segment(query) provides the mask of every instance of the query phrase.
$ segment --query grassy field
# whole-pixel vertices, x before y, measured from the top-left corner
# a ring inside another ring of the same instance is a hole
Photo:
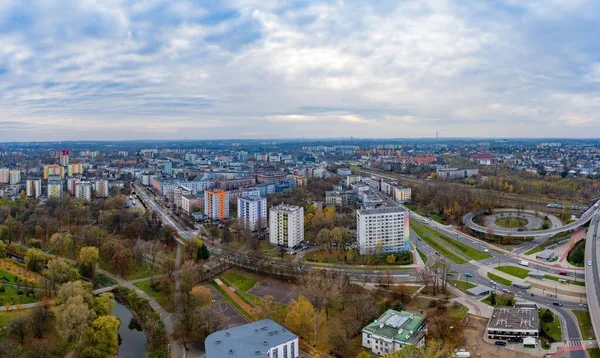
[[[468,308],[461,304],[457,302],[455,302],[449,307],[448,308],[448,314],[456,318],[460,319],[464,319],[468,312]]]
[[[560,324],[560,320],[552,313],[554,320],[551,322],[544,322],[544,321],[540,319],[542,330],[544,330],[548,336],[552,337],[553,340],[557,342],[561,342],[562,340],[562,330]],[[542,311],[540,309],[540,316]]]
[[[465,293],[467,293],[467,290],[471,288],[475,287],[478,285],[469,282],[458,280],[450,280],[449,282],[453,285],[460,290]]]
[[[590,358],[600,358],[600,348],[590,348],[592,349],[588,349],[587,351]]]
[[[239,290],[246,292],[255,286],[259,279],[254,275],[250,273],[245,272],[238,270],[229,270],[221,276],[232,285],[236,287]]]
[[[153,289],[151,286],[151,280],[146,280],[148,281],[144,281],[133,284],[139,288],[153,298],[166,310],[170,312],[173,310],[173,300],[169,301],[168,296],[158,290]]]
[[[506,217],[504,218],[496,219],[495,224],[501,227],[508,228],[519,228],[528,224],[528,220],[527,220],[523,218],[515,217]]]
[[[569,279],[566,279],[568,284],[571,284],[581,286],[585,286],[585,282],[583,281],[577,281]],[[564,279],[563,278],[549,275],[544,275],[545,278],[550,280],[557,281],[560,279]]]
[[[498,283],[502,284],[506,286],[511,286],[513,282],[504,278],[488,272],[487,275],[490,279]]]
[[[5,292],[0,292],[0,305],[26,304],[29,303],[37,302],[40,300],[39,296],[39,292],[36,291],[36,297],[27,297],[24,293],[21,295],[17,294],[18,290],[16,287],[4,285]],[[22,289],[23,292],[25,291]]]
[[[118,282],[104,274],[100,273],[99,273],[95,275],[95,281],[102,286],[106,287],[107,286],[111,286],[117,284],[117,283]]]
[[[427,257],[422,251],[417,249],[417,251],[419,255],[423,261],[423,262],[427,262]]]
[[[591,340],[595,339],[595,335],[593,329],[589,312],[583,311],[572,310],[572,313],[576,316],[581,333],[584,340]]]
[[[512,303],[512,296],[508,295],[496,294],[496,306],[507,306],[509,299]],[[482,302],[491,306],[491,295],[489,295],[480,302]]]
[[[495,267],[495,269],[504,273],[523,279],[527,277],[530,271],[526,269],[520,267],[512,266],[497,266],[499,267]]]
[[[415,224],[413,229],[423,238],[423,236],[417,232],[417,230],[426,235],[430,235],[435,238],[439,239],[443,241],[470,258],[476,260],[483,260],[491,257],[491,255],[477,249],[471,247],[455,239],[439,233],[436,231],[417,222],[411,221],[410,222],[411,225]],[[416,231],[414,228],[418,228]]]
[[[457,264],[464,264],[468,262],[468,261],[450,251],[437,240],[434,238],[438,235],[433,235],[426,231],[424,226],[417,223],[413,221],[410,221],[410,225],[412,230],[424,241],[442,255],[446,257],[452,261]]]
[[[540,246],[537,246],[530,250],[525,253],[525,255],[531,255],[535,254],[544,250],[544,246],[543,248],[540,244]]]

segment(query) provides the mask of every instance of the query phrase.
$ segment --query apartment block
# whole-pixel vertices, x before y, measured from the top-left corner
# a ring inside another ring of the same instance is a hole
[[[104,179],[99,179],[95,181],[95,185],[96,197],[103,197],[107,198],[110,196],[109,191],[109,184],[108,180]]]
[[[81,181],[76,183],[75,197],[79,199],[84,199],[88,201],[91,201],[92,193],[92,183],[90,182],[85,181]]]
[[[63,184],[62,180],[49,180],[47,186],[47,197],[50,198],[60,198],[62,197],[63,189]]]
[[[40,197],[42,194],[41,184],[41,179],[27,179],[26,182],[26,196],[30,198],[35,198],[33,199]]]
[[[220,220],[229,217],[229,195],[228,191],[220,189],[208,190],[208,189],[204,191],[204,213],[211,219],[216,220]]]
[[[51,165],[44,165],[43,172],[43,178],[45,179],[49,179],[49,177],[59,177],[60,179],[64,178],[65,174],[64,166],[53,164]]]
[[[409,213],[405,209],[398,207],[382,207],[378,208],[364,209],[357,210],[357,238],[361,255],[372,254],[380,249],[382,254],[405,251],[410,248],[409,239]]]
[[[247,227],[252,231],[263,228],[267,225],[267,200],[259,195],[242,194],[237,200],[238,219]]]
[[[288,247],[292,248],[304,240],[304,208],[300,206],[296,206],[281,204],[270,209],[269,228],[269,240],[272,245],[276,245]]]

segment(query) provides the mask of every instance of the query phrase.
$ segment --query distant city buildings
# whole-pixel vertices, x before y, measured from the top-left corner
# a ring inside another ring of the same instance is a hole
[[[359,249],[361,255],[374,254],[379,252],[381,254],[394,253],[408,250],[410,248],[409,239],[409,213],[404,209],[400,207],[379,207],[381,208],[361,209],[357,210],[357,238]]]
[[[91,201],[92,195],[92,183],[90,182],[85,181],[81,181],[76,183],[75,192],[75,197],[79,199],[84,199],[88,201]]]
[[[338,168],[336,172],[339,175],[343,177],[347,177],[351,175],[352,175],[351,170],[347,168]]]
[[[110,191],[109,184],[108,180],[104,179],[99,179],[95,181],[95,192],[96,192],[95,196],[98,197],[102,197],[107,198],[110,196],[109,191]]]
[[[60,154],[60,165],[64,167],[65,167],[69,165],[70,157],[70,151],[66,150],[62,150]]]
[[[385,194],[391,197],[397,201],[402,203],[411,201],[412,193],[411,188],[398,186],[397,183],[385,180],[381,180],[380,190]]]
[[[21,182],[21,171],[18,169],[11,169],[9,172],[9,183],[12,185],[17,184]]]
[[[62,180],[58,179],[50,179],[52,180],[48,180],[47,189],[47,197],[56,199],[62,197],[63,189],[63,184]]]
[[[9,181],[9,177],[10,169],[8,168],[0,168],[0,183],[8,183]]]
[[[75,196],[76,192],[76,186],[81,180],[81,178],[70,178],[66,179],[66,184],[67,190],[71,195]]]
[[[229,217],[229,195],[228,191],[220,189],[214,189],[208,190],[208,189],[204,191],[204,212],[207,217],[214,220],[220,220]]]
[[[304,207],[282,204],[270,208],[269,217],[269,242],[274,245],[282,246],[291,248],[302,242],[304,239]]]
[[[42,183],[41,179],[27,179],[26,182],[26,196],[30,198],[36,199],[40,197],[42,194]]]
[[[247,193],[243,194],[237,200],[238,219],[241,223],[252,231],[264,228],[267,223],[267,200],[255,192],[251,194]]]
[[[478,175],[478,169],[467,169],[449,168],[445,168],[437,167],[436,172],[438,180],[464,179],[465,178],[476,176]]]
[[[45,179],[49,179],[49,177],[56,177],[61,178],[61,179],[65,177],[65,170],[63,166],[55,164],[51,164],[53,165],[44,165],[43,172],[43,178]]]
[[[173,173],[173,169],[172,162],[168,161],[163,163],[163,173],[169,175],[170,175]]]

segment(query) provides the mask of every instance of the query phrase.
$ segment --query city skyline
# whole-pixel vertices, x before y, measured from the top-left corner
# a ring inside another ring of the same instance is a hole
[[[383,1],[376,4],[348,1],[282,3],[275,1],[223,1],[198,4],[188,1],[105,2],[24,2],[0,0],[0,142],[86,140],[124,140],[338,138],[342,137],[375,138],[523,138],[589,138],[600,130],[599,111],[600,56],[595,48],[600,4],[590,0],[461,2],[457,1]]]

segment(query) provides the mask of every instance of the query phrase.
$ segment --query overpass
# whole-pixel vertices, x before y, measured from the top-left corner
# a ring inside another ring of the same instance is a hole
[[[569,224],[557,228],[541,230],[534,230],[520,231],[512,229],[494,229],[476,224],[473,220],[476,216],[481,215],[482,211],[473,212],[466,214],[463,218],[463,222],[466,226],[475,231],[485,233],[490,233],[503,236],[511,235],[513,237],[532,237],[551,236],[563,232],[575,229],[586,224],[598,213],[598,209],[600,202],[597,202],[589,208],[584,213],[579,219]]]
[[[585,259],[586,295],[587,293],[588,308],[597,342],[600,344],[600,278],[598,260],[600,248],[597,245],[598,228],[600,219],[600,215],[595,215],[592,220],[586,236]]]

